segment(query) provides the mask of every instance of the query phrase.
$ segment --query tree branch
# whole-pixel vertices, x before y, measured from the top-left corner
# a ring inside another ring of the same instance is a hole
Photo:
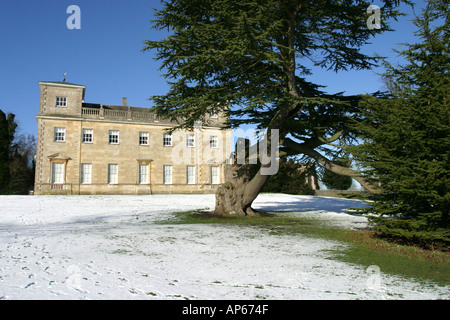
[[[329,170],[333,172],[341,175],[348,176],[353,178],[357,181],[368,191],[372,193],[377,193],[379,190],[374,186],[367,182],[365,178],[357,171],[349,168],[338,165],[334,163],[318,152],[306,144],[300,144],[287,137],[284,141],[285,146],[290,149],[288,155],[300,154],[304,154],[313,158],[322,165]]]
[[[343,130],[342,130],[340,131],[339,131],[329,138],[327,139],[320,137],[319,136],[319,140],[325,144],[329,144],[337,140],[343,135],[347,132]]]

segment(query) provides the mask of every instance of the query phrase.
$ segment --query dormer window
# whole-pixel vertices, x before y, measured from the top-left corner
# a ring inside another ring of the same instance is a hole
[[[59,107],[66,107],[67,105],[67,98],[65,97],[58,97],[57,95],[56,100],[56,106]]]

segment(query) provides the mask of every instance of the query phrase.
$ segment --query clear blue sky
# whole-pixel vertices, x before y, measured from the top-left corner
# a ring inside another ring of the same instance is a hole
[[[132,106],[151,107],[150,96],[165,93],[168,88],[158,69],[159,62],[154,61],[152,52],[141,53],[144,40],[162,39],[166,34],[150,28],[154,8],[162,7],[159,0],[2,0],[0,8],[0,109],[7,113],[14,113],[23,133],[36,135],[37,127],[35,116],[39,111],[39,90],[38,81],[62,81],[63,72],[67,72],[66,81],[86,86],[85,101],[90,103],[121,104],[121,97],[128,97],[128,104]],[[374,71],[361,71],[336,74],[332,72],[314,69],[310,80],[328,87],[327,91],[334,92],[344,91],[349,94],[370,93],[382,88],[382,84]],[[416,29],[410,21],[413,17],[411,8],[402,7],[408,15],[391,24],[396,31],[381,36],[363,49],[368,53],[376,53],[388,57],[390,61],[396,61],[396,56],[392,49],[402,42],[414,42],[413,34]],[[65,24],[70,15],[66,13],[67,7],[73,4],[81,8],[81,30],[69,30]],[[420,13],[419,9],[424,7],[425,0],[417,0],[416,14]],[[372,2],[381,7],[382,3]]]

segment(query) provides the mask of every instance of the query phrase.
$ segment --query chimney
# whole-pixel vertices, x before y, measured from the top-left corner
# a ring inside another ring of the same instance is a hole
[[[127,99],[128,98],[124,97],[122,99],[123,106],[126,107],[127,105]]]

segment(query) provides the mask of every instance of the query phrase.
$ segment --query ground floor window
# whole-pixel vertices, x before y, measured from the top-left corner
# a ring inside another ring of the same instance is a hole
[[[163,168],[163,183],[166,184],[172,184],[172,166],[170,165],[164,165]]]
[[[52,162],[52,183],[55,184],[64,184],[65,170],[65,163],[54,162],[53,164]]]
[[[142,184],[149,184],[149,165],[147,164],[140,164],[139,167],[139,183]]]
[[[116,164],[109,164],[108,167],[108,183],[111,184],[118,184],[118,165]]]
[[[80,183],[83,184],[91,184],[92,182],[92,164],[83,163],[82,165],[81,163],[81,176]]]
[[[219,184],[219,167],[217,166],[211,166],[211,184]]]
[[[186,171],[187,179],[187,184],[195,184],[195,166],[187,166],[187,173]]]

